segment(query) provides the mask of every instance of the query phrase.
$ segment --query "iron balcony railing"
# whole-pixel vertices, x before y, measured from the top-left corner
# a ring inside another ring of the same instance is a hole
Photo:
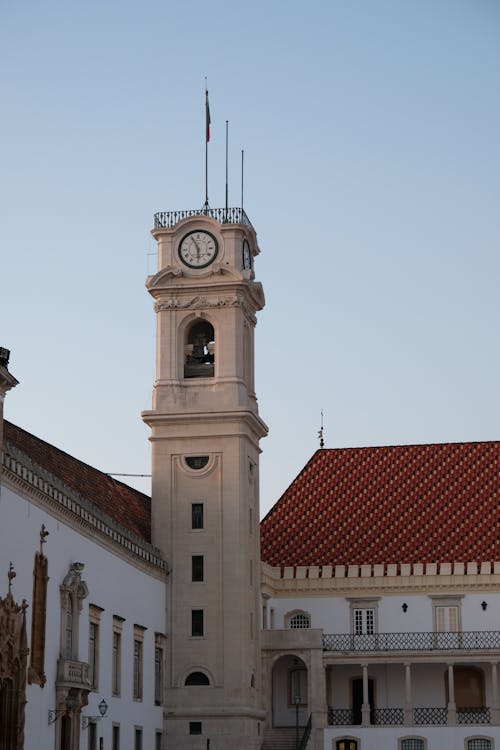
[[[182,210],[177,211],[157,212],[154,216],[154,225],[155,229],[170,228],[174,226],[180,221],[187,218],[199,216],[205,216],[216,220],[221,223],[240,224],[251,227],[252,225],[248,217],[242,208],[200,208],[202,209]]]
[[[419,707],[413,709],[413,723],[417,726],[447,726],[447,709],[443,707]],[[382,726],[404,726],[404,708],[378,708],[371,711],[370,725]],[[457,724],[462,725],[487,725],[491,723],[490,707],[485,707],[479,708],[465,708],[457,709]],[[361,724],[360,710],[355,717],[355,712],[351,709],[338,709],[328,708],[328,724],[336,726],[355,726]]]
[[[329,652],[338,652],[342,653],[355,652],[392,652],[425,651],[480,650],[500,650],[500,631],[468,631],[466,632],[420,632],[384,633],[357,635],[349,634],[327,634],[323,636],[323,650]]]

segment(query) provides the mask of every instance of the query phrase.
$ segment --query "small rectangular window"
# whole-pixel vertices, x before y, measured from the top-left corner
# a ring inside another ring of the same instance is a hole
[[[161,705],[163,698],[163,648],[157,645],[155,648],[155,705]]]
[[[143,735],[142,728],[135,728],[135,735],[134,750],[142,750],[142,743]]]
[[[204,582],[204,555],[192,555],[192,582]]]
[[[88,750],[97,750],[97,726],[94,721],[90,721],[88,725]]]
[[[204,529],[204,508],[203,503],[197,502],[191,504],[191,515],[192,529]]]
[[[112,671],[112,694],[116,696],[120,695],[120,681],[121,661],[121,633],[114,630],[113,635]]]
[[[140,640],[134,640],[133,676],[133,698],[136,700],[142,700],[142,666],[143,644]]]
[[[98,624],[94,622],[89,622],[89,662],[90,672],[89,676],[91,685],[93,690],[98,690],[98,644],[99,628]]]
[[[191,635],[195,637],[199,637],[204,635],[204,613],[202,609],[193,609],[191,612]]]
[[[155,750],[162,750],[162,732],[158,731],[155,734]]]
[[[201,722],[195,721],[197,722],[189,722],[189,734],[192,735],[201,735],[202,733],[202,722]]]
[[[112,750],[120,750],[120,726],[115,724],[112,728]]]

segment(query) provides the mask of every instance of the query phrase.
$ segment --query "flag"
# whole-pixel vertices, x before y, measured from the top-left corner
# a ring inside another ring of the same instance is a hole
[[[210,122],[211,124],[210,113],[208,95],[208,90],[206,90],[206,142],[207,144],[210,140]]]

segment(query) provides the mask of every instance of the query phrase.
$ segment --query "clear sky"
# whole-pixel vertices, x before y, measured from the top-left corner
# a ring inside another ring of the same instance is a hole
[[[155,269],[154,242],[150,236],[154,211],[202,207],[204,196],[204,77],[208,77],[212,122],[208,195],[213,208],[224,204],[224,129],[229,119],[231,205],[240,203],[240,150],[245,149],[245,208],[256,229],[261,250],[255,269],[268,298],[257,327],[257,389],[261,414],[271,431],[262,443],[261,504],[266,513],[316,449],[321,408],[325,411],[326,447],[500,439],[500,299],[500,3],[496,0],[279,0],[188,2],[161,0],[1,1],[0,6],[0,72],[2,115],[0,119],[0,345],[12,350],[10,369],[21,383],[6,399],[6,417],[103,471],[149,473],[148,433],[139,412],[150,407],[154,370],[154,312],[143,282]]]

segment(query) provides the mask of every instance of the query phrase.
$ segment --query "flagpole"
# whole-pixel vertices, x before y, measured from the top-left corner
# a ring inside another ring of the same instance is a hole
[[[228,120],[226,120],[226,155],[225,153],[226,158],[225,185],[225,219],[227,222],[228,208]]]
[[[241,153],[241,208],[243,212],[243,202],[244,180],[244,151],[242,148]]]
[[[210,115],[207,83],[207,79],[205,76],[205,111],[206,117],[205,140],[205,199],[204,210],[207,211],[209,207],[208,196],[208,143],[210,139]]]

